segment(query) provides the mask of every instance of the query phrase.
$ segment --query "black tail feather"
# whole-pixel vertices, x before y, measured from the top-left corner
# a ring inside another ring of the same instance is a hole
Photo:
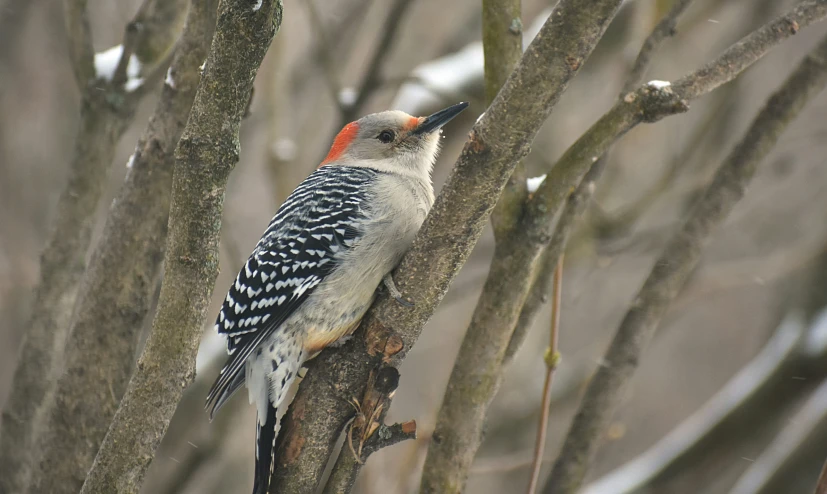
[[[257,420],[256,461],[253,494],[267,494],[274,468],[275,454],[275,444],[278,430],[277,412],[279,411],[273,406],[268,406],[266,420],[263,426]]]

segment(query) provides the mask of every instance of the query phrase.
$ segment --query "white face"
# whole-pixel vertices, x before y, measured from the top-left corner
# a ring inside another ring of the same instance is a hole
[[[423,119],[411,116],[402,111],[387,111],[366,116],[356,122],[358,126],[358,133],[345,151],[343,158],[358,161],[381,161],[390,166],[402,167],[406,171],[417,173],[430,173],[439,151],[440,139],[440,131],[418,133],[414,132]]]

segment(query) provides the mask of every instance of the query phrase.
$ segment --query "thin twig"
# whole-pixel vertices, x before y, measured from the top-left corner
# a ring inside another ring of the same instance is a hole
[[[623,320],[595,375],[591,380],[562,448],[544,492],[562,494],[575,492],[579,489],[609,418],[617,405],[646,345],[669,305],[681,289],[700,258],[702,248],[715,227],[719,225],[741,198],[759,163],[770,151],[787,125],[827,82],[827,38],[825,38],[769,100],[745,136],[718,170],[713,181],[691,213],[683,227],[667,245]],[[682,86],[692,88],[690,94],[698,94],[703,83],[687,82]],[[827,2],[822,2],[822,14],[827,15]],[[743,64],[727,57],[736,66],[743,68]],[[707,82],[711,79],[705,76],[700,79]]]
[[[302,3],[306,5],[311,25],[316,35],[319,39],[319,60],[325,76],[325,81],[334,103],[339,108],[340,114],[344,115],[347,109],[343,104],[340,97],[342,88],[334,60],[331,41],[328,37],[315,4],[315,0],[306,0]]]
[[[554,230],[551,240],[542,255],[540,261],[540,267],[535,279],[532,283],[531,290],[524,303],[507,349],[504,364],[507,366],[522,344],[536,317],[539,310],[546,301],[549,288],[549,278],[567,246],[576,223],[584,214],[594,192],[597,183],[608,163],[608,150],[590,166],[589,170],[569,197]],[[693,0],[678,0],[658,23],[643,44],[632,69],[628,75],[618,96],[621,102],[625,95],[633,90],[642,83],[644,74],[653,56],[666,39],[674,35],[678,19]]]
[[[554,272],[552,292],[552,302],[549,345],[544,355],[544,361],[546,365],[546,372],[539,423],[536,439],[529,486],[527,490],[528,494],[534,494],[538,485],[546,439],[546,434],[554,373],[560,361],[560,354],[558,350],[558,342],[561,308],[563,262],[564,256],[561,255]]]
[[[674,36],[678,19],[693,0],[675,0],[671,8],[658,23],[644,42],[639,52],[631,70],[621,90],[621,94],[625,94],[632,91],[643,82],[644,75],[650,64],[652,57],[667,38]]]
[[[375,46],[373,55],[364,74],[361,82],[356,90],[356,100],[351,104],[340,105],[341,112],[341,120],[339,128],[356,119],[370,97],[381,85],[381,71],[386,60],[392,50],[398,31],[407,12],[415,2],[411,0],[395,0],[391,6],[388,14],[383,23],[382,31]]]

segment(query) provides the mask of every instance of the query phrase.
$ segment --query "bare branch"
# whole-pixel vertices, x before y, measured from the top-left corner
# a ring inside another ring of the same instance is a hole
[[[491,103],[519,60],[522,52],[521,0],[483,0],[482,4],[485,93],[485,99],[487,106]],[[496,240],[505,238],[517,224],[527,197],[525,165],[521,162],[515,168],[492,214],[491,220]]]
[[[380,77],[382,68],[387,57],[391,53],[397,33],[409,8],[414,2],[410,0],[395,0],[383,24],[383,28],[378,41],[374,48],[374,53],[369,63],[368,67],[356,92],[356,100],[351,104],[342,106],[340,128],[356,119],[371,95],[380,87],[381,81]]]
[[[0,476],[0,492],[23,492],[30,479],[36,452],[35,442],[48,409],[49,391],[61,373],[61,360],[76,297],[84,271],[98,204],[106,185],[117,142],[132,120],[144,91],[127,91],[123,84],[118,84],[96,77],[84,0],[68,0],[65,5],[70,48],[77,81],[81,90],[80,118],[73,152],[69,161],[69,180],[58,201],[53,227],[41,257],[39,280],[34,293],[33,310],[26,327],[11,391],[0,426],[0,461],[11,474]],[[185,11],[184,0],[176,0],[166,3]],[[168,35],[171,44],[177,33]],[[174,28],[167,22],[167,29]]]
[[[173,152],[185,125],[200,78],[199,67],[206,56],[214,25],[217,0],[199,3],[190,7],[186,26],[160,99],[130,161],[126,180],[110,211],[102,237],[93,255],[78,298],[65,354],[65,370],[56,386],[54,401],[39,439],[39,467],[35,471],[35,483],[45,492],[74,494],[79,491],[111,422],[134,368],[139,335],[153,296],[165,244],[174,161]],[[89,355],[96,355],[95,366],[89,366]]]
[[[623,86],[621,94],[625,94],[630,92],[643,83],[644,75],[651,61],[652,56],[657,51],[664,41],[674,35],[677,24],[677,20],[693,0],[675,0],[671,8],[667,13],[658,23],[652,32],[646,39],[641,48],[630,72]]]
[[[602,361],[606,363],[600,367],[591,381],[572,424],[544,492],[565,493],[578,491],[597,446],[597,442],[639,360],[642,350],[653,334],[657,324],[699,260],[702,248],[714,228],[719,225],[740,199],[758,164],[770,151],[787,125],[827,82],[827,38],[801,64],[768,102],[756,118],[746,135],[721,166],[712,182],[682,228],[669,243],[654,267],[620,326]]]
[[[86,6],[88,0],[64,0],[63,4],[68,43],[69,54],[77,86],[81,91],[85,91],[87,85],[95,77],[94,56],[91,33]]]
[[[801,474],[796,468],[816,454],[822,454],[827,436],[827,381],[824,381],[812,394],[801,409],[789,421],[789,425],[783,428],[765,450],[737,481],[729,494],[772,494],[786,491],[791,479]],[[819,480],[820,488],[825,487]]]
[[[134,375],[81,491],[85,494],[136,493],[185,388],[194,378],[196,352],[218,268],[217,256],[220,222],[226,181],[239,156],[238,134],[240,122],[247,108],[255,75],[271,41],[281,23],[282,7],[279,1],[250,2],[224,0],[220,5],[215,34],[187,125],[175,151],[176,163],[173,179],[168,241],[164,263],[165,269],[159,304],[151,333]]]
[[[414,343],[481,234],[489,214],[514,167],[525,155],[532,140],[571,79],[581,67],[619,5],[620,0],[604,0],[586,5],[579,1],[563,0],[534,40],[486,113],[475,125],[460,157],[409,252],[404,257],[394,277],[403,294],[414,300],[415,308],[404,308],[382,295],[365,319],[357,335],[340,349],[328,350],[317,357],[283,423],[275,475],[271,492],[304,492],[313,490],[341,432],[351,414],[341,403],[360,394],[368,375],[391,342],[398,341],[403,347],[391,359],[398,364]]]

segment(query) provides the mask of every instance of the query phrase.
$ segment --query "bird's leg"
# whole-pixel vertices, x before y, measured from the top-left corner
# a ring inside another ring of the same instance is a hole
[[[408,301],[403,298],[401,293],[398,288],[397,288],[390,272],[383,277],[383,282],[389,293],[400,305],[407,307],[412,307],[415,305],[413,303]]]

